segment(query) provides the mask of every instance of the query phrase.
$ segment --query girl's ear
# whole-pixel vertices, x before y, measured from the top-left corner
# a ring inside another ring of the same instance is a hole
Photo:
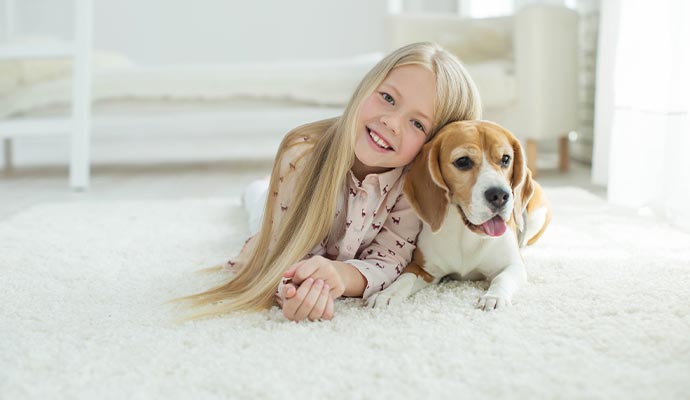
[[[415,159],[406,178],[403,191],[411,205],[422,220],[430,226],[433,233],[438,231],[446,215],[449,202],[449,190],[442,176],[439,161],[441,138],[438,137],[425,145]]]
[[[511,141],[514,152],[513,173],[511,183],[514,199],[513,214],[519,231],[524,231],[524,220],[523,216],[530,200],[534,192],[534,187],[531,173],[526,164],[526,159],[523,152],[523,149],[519,141],[511,134]]]

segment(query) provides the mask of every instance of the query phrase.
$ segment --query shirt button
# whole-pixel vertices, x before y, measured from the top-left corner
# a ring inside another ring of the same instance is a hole
[[[348,251],[352,251],[352,245],[347,245],[346,248]]]

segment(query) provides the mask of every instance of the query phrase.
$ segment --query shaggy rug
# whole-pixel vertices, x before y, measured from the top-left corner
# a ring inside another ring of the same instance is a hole
[[[337,301],[334,320],[315,323],[295,323],[285,320],[277,309],[257,314],[233,315],[179,324],[175,321],[183,312],[165,301],[206,288],[223,278],[194,273],[198,269],[226,259],[237,250],[246,237],[245,216],[236,200],[212,199],[148,202],[89,202],[40,205],[0,222],[0,399],[72,399],[229,398],[332,399],[405,398],[424,399],[541,398],[688,398],[690,390],[690,236],[653,219],[613,206],[582,190],[570,188],[546,188],[555,210],[552,224],[540,243],[524,252],[529,277],[527,285],[516,295],[512,309],[487,313],[472,306],[487,284],[449,281],[422,291],[401,305],[383,310],[362,309],[360,300]]]

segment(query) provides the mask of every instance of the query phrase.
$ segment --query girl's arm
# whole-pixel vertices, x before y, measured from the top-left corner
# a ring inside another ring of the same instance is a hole
[[[243,246],[240,251],[237,255],[220,266],[222,270],[231,272],[232,274],[236,273],[244,267],[248,261],[251,253],[255,245],[256,239],[254,235],[246,240]]]
[[[405,198],[401,196],[396,203],[383,226],[370,245],[362,250],[358,259],[339,261],[335,261],[319,256],[314,256],[297,263],[283,275],[284,282],[298,285],[309,278],[322,279],[331,286],[331,297],[335,299],[340,296],[361,297],[366,298],[370,295],[383,289],[392,283],[401,273],[405,266],[410,262],[415,246],[416,238],[421,228],[421,221]]]
[[[345,263],[352,265],[363,275],[367,282],[361,296],[366,299],[370,295],[383,289],[393,282],[412,259],[412,254],[416,246],[416,239],[422,227],[422,222],[402,193],[381,229],[372,242],[360,252],[359,259],[353,260],[346,260]]]
[[[280,160],[280,165],[278,169],[278,185],[275,191],[267,194],[268,198],[273,198],[273,205],[272,220],[270,226],[272,230],[270,247],[274,245],[276,238],[276,227],[280,226],[284,215],[290,205],[290,201],[293,195],[294,187],[302,169],[304,155],[308,152],[312,145],[301,137],[293,138],[293,142],[288,143],[288,147]],[[221,269],[235,273],[244,268],[255,248],[258,241],[258,234],[248,239],[238,254],[228,261],[221,265]],[[281,280],[281,288],[284,283]]]
[[[361,274],[357,268],[350,264],[340,261],[334,261],[321,256],[313,256],[294,265],[283,274],[283,283],[280,292],[285,294],[282,289],[283,286],[289,284],[299,285],[311,278],[315,280],[321,279],[331,287],[331,297],[335,299],[341,296],[354,297],[361,297],[367,282],[366,278]]]
[[[342,279],[344,284],[344,290],[342,295],[348,297],[362,297],[367,284],[367,280],[361,272],[354,266],[345,262],[339,261],[332,261],[335,265],[335,267]]]

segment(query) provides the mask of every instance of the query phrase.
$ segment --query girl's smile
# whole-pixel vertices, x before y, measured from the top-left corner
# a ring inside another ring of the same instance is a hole
[[[384,153],[386,153],[390,151],[394,151],[394,149],[383,136],[378,132],[368,127],[367,127],[369,134],[369,139],[368,143],[377,151]]]

